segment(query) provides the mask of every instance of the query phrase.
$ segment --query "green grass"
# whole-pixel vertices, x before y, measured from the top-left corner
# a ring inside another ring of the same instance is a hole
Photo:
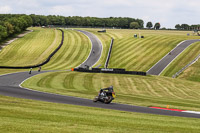
[[[32,28],[31,29],[35,30],[31,33],[30,33],[23,37],[15,41],[9,45],[4,48],[0,53],[0,65],[3,66],[22,66],[33,65],[38,64],[44,61],[55,48],[60,44],[61,38],[61,32],[57,30],[52,29]]]
[[[200,68],[199,70],[200,66],[200,60],[198,60],[198,61],[183,72],[178,78],[183,79],[194,81],[200,82]]]
[[[200,91],[199,87],[200,83],[193,82],[184,80],[153,76],[139,76],[127,75],[105,74],[92,74],[88,73],[68,72],[55,72],[51,73],[48,73],[37,75],[23,83],[22,86],[36,90],[54,93],[74,96],[87,98],[92,99],[98,92],[101,87],[106,87],[112,85],[114,86],[115,91],[117,95],[115,102],[122,103],[144,106],[157,106],[166,107],[166,105],[170,105],[171,108],[174,108],[190,110],[196,110],[200,111],[199,102]]]
[[[63,45],[59,51],[53,57],[48,64],[44,65],[42,68],[42,69],[59,70],[64,70],[76,67],[78,66],[85,61],[88,57],[91,50],[91,45],[89,39],[83,34],[79,32],[72,30],[64,30],[64,35],[65,33],[64,39],[65,37]]]
[[[104,47],[104,52],[102,53],[106,56],[110,45],[111,36],[115,39],[112,52],[111,57],[109,64],[110,69],[111,68],[124,68],[128,70],[146,71],[149,69],[156,63],[165,55],[179,43],[184,40],[193,39],[197,39],[200,37],[196,36],[187,36],[188,32],[190,33],[190,31],[162,31],[146,30],[132,30],[108,29],[106,33],[97,33],[98,29],[86,29],[89,31],[93,33],[99,37],[102,42]],[[105,64],[106,57],[102,56],[100,60],[97,64],[97,65],[101,64]],[[134,34],[138,34],[146,36],[145,37],[144,39],[134,38],[133,37]]]
[[[194,133],[199,132],[200,128],[199,126],[200,122],[200,119],[190,118],[175,117],[156,115],[135,113],[120,111],[104,109],[87,107],[77,106],[64,104],[60,104],[44,102],[29,100],[0,96],[0,102],[1,100],[0,109],[0,131],[2,132],[11,133],[15,132],[16,133],[40,133],[71,132],[108,132],[106,133],[115,132],[120,132],[149,133],[166,132],[189,133],[187,132]]]
[[[27,35],[26,36],[15,41],[0,52],[0,65],[3,66],[17,66],[34,65],[40,63],[45,60],[56,47],[60,44],[61,36],[61,32],[56,30],[51,29],[33,28],[34,32]],[[91,45],[89,39],[83,34],[79,32],[71,30],[64,30],[65,37],[63,45],[59,51],[55,54],[48,64],[42,66],[42,70],[64,70],[76,67],[86,60],[89,54],[91,49]],[[22,71],[26,71],[24,70],[23,70],[0,69],[0,74],[13,73],[11,72]],[[27,50],[27,47],[31,48]]]
[[[7,132],[106,132],[164,132],[199,132],[199,120],[197,119],[174,117],[135,113],[121,111],[92,108],[78,106],[50,103],[12,98],[0,96],[0,131]],[[145,106],[155,106],[166,107],[167,104],[172,108],[200,111],[199,102],[200,91],[199,87],[200,83],[179,79],[175,79],[159,76],[142,76],[126,75],[104,74],[97,74],[70,72],[65,72],[54,72],[37,75],[23,83],[23,87],[30,88],[36,90],[86,98],[92,99],[98,92],[100,87],[105,87],[113,85],[117,96],[114,102]],[[107,33],[97,33],[97,29],[84,29],[93,33],[99,37],[103,44],[104,49],[100,61],[95,65],[104,64],[110,43],[111,36],[115,38],[114,46],[109,67],[121,67],[130,70],[137,70],[146,71],[182,40],[199,38],[195,36],[186,36],[187,32],[174,31],[124,30],[107,30]],[[65,30],[65,36],[64,45],[48,64],[42,67],[42,69],[63,70],[80,65],[87,57],[91,49],[91,45],[87,37],[81,33],[71,30]],[[30,63],[28,58],[31,54],[38,55],[35,63],[44,59],[41,56],[44,51],[45,47],[50,49],[51,44],[44,46],[42,50],[37,51],[37,42],[38,38],[30,45],[35,49],[33,53],[29,53],[24,52],[24,56],[15,51],[13,42],[9,47],[14,47],[6,50],[13,59],[15,59],[14,55],[22,60],[18,62],[3,62],[7,58],[4,54],[4,58],[0,52],[0,60],[6,65],[16,65],[21,62]],[[191,79],[198,81],[200,72],[199,68],[200,64],[199,61],[187,70],[178,78]],[[185,63],[190,62],[199,50],[199,46],[193,45],[188,49],[177,60],[182,62],[181,57],[186,54],[189,55],[186,62],[179,63],[178,67]],[[30,35],[26,35],[28,41],[34,39],[30,36],[41,37],[40,33],[47,32],[53,36],[52,32],[37,30]],[[133,36],[136,32],[146,37],[143,39],[134,39]],[[1,69],[0,74],[16,71],[14,70],[5,70]],[[27,43],[18,43],[25,51]],[[60,34],[56,40],[60,43],[61,33],[57,32]],[[190,53],[190,49],[194,51],[195,55]],[[50,51],[44,55],[49,56]],[[19,41],[22,41],[22,37]]]
[[[164,70],[161,75],[165,76],[169,76],[172,77],[173,75],[184,67],[193,60],[200,54],[200,42],[197,42],[193,44],[182,53],[178,57],[178,58],[173,61],[167,68],[167,69]],[[186,79],[193,80],[189,78],[188,79],[186,75],[191,75],[189,72],[188,74],[188,70],[190,70],[192,69],[192,76],[194,74],[198,75],[200,74],[198,69],[198,67],[195,69],[193,69],[191,66],[186,72],[185,70],[184,74],[186,78]],[[199,81],[200,81],[200,77],[196,80]],[[197,64],[196,62],[195,66]],[[183,78],[182,75],[181,77]],[[196,81],[195,79],[194,81]]]

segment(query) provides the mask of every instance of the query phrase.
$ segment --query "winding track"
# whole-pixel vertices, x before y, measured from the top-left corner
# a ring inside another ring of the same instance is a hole
[[[90,40],[92,44],[92,48],[89,56],[86,61],[82,63],[79,67],[85,68],[87,66],[91,67],[100,59],[102,52],[103,48],[102,50],[102,45],[98,38],[93,34],[89,32],[80,30],[76,30],[80,32],[81,32],[87,36]]]
[[[20,98],[30,99],[43,101],[59,103],[68,104],[78,105],[82,106],[95,107],[107,109],[111,109],[125,111],[133,112],[146,113],[164,115],[172,116],[187,117],[196,118],[200,118],[200,115],[182,112],[177,112],[173,111],[156,109],[152,108],[135,106],[113,103],[109,104],[97,103],[93,103],[92,100],[88,99],[79,98],[68,96],[54,94],[36,91],[20,87],[20,84],[25,80],[35,75],[39,74],[39,73],[34,71],[31,75],[26,72],[22,72],[4,75],[0,76],[0,95],[2,95]],[[99,41],[94,41],[95,39],[92,42],[93,47],[97,46],[96,45],[95,43]],[[86,35],[90,38],[90,33]],[[87,60],[89,65],[90,61],[91,60]],[[97,50],[99,49],[95,49],[96,50],[95,52],[99,51]],[[95,65],[92,62],[91,65]],[[42,73],[46,72],[44,71],[40,73]],[[93,54],[91,51],[90,57],[92,53]],[[101,57],[97,57],[95,58],[99,58]]]
[[[160,61],[147,71],[148,74],[153,75],[160,75],[171,62],[179,56],[177,55],[179,55],[188,47],[192,44],[196,42],[200,41],[200,40],[187,40],[182,42],[178,45],[176,46],[178,47],[176,47],[160,60]]]

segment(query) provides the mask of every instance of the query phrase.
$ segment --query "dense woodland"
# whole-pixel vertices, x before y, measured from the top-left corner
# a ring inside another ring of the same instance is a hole
[[[21,15],[15,14],[0,14],[0,42],[8,37],[9,37],[17,33],[19,33],[23,31],[28,27],[33,26],[46,26],[50,25],[67,26],[78,26],[97,27],[106,27],[125,28],[130,28],[130,25],[133,21],[136,25],[136,27],[131,27],[134,28],[143,28],[144,22],[142,21],[144,20],[125,17],[124,18],[120,17],[99,18],[95,17],[82,17],[78,16],[68,17],[52,15],[47,16],[41,15],[37,15],[33,14],[29,15],[19,14]]]
[[[99,18],[95,17],[84,17],[76,16],[70,17],[57,16],[53,15],[45,16],[41,15],[37,15],[31,14],[33,15],[30,15],[33,21],[33,26],[41,26],[54,25],[71,26],[80,26],[97,27],[110,27],[125,28],[129,28],[131,22],[135,22],[138,23],[139,27],[137,28],[143,28],[144,23],[143,20],[139,19],[130,18],[126,17],[125,18],[119,17]]]
[[[18,15],[4,14],[0,14],[0,42],[8,37],[9,37],[17,33],[19,33],[25,30],[26,28],[31,26],[33,22],[32,23],[32,18],[30,16],[26,15]]]

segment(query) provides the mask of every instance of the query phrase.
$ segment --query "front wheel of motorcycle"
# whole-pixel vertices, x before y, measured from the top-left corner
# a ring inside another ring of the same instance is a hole
[[[93,102],[97,102],[98,101],[98,97],[95,97],[93,100]]]
[[[105,105],[106,104],[108,104],[112,101],[112,97],[110,96],[108,96],[108,98],[104,100]]]

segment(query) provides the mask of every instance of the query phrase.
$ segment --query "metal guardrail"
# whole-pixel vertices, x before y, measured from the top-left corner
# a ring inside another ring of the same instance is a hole
[[[113,45],[114,39],[112,37],[110,47],[108,53],[108,54],[104,67],[107,68],[108,66],[108,65],[110,58]]]
[[[197,62],[200,57],[200,53],[196,58],[184,67],[172,76],[172,78],[175,78],[180,75],[183,71],[196,62]]]

